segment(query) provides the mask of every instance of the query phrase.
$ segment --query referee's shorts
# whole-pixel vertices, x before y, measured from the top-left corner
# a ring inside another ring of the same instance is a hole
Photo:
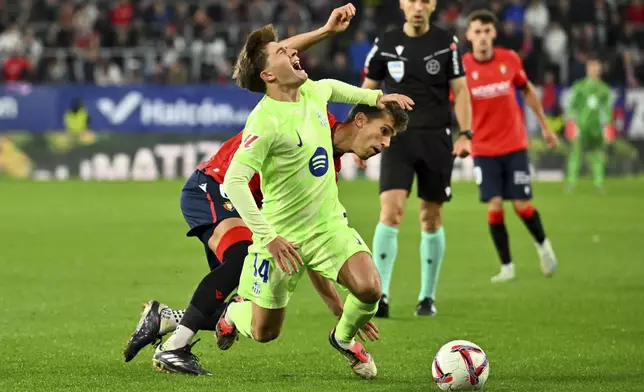
[[[418,180],[417,189],[418,197],[422,200],[439,203],[448,202],[451,198],[451,181],[454,159],[452,155],[453,147],[453,140],[449,129],[442,128],[438,129],[410,129],[397,135],[392,138],[390,147],[383,150],[382,154],[380,172],[380,193],[390,190],[405,190],[410,191],[416,174]]]

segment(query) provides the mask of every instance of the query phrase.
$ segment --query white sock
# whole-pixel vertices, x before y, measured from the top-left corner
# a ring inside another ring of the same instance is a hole
[[[195,334],[192,330],[182,325],[179,325],[174,332],[162,346],[160,350],[165,351],[173,350],[184,347],[189,344],[190,344]]]
[[[349,341],[341,340],[337,338],[337,334],[335,332],[334,334],[334,338],[338,345],[345,350],[346,350],[354,343],[354,339],[352,339]]]
[[[159,333],[163,336],[175,330],[179,325],[180,321],[183,316],[185,312],[184,310],[173,310],[169,308],[164,308],[161,312],[160,316],[161,316],[160,330]]]

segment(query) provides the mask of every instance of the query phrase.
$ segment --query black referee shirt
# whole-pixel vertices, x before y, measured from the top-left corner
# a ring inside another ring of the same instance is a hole
[[[457,38],[447,31],[432,25],[428,32],[418,37],[409,37],[403,32],[402,28],[388,32],[375,40],[374,45],[366,60],[366,77],[376,81],[384,81],[386,93],[398,93],[407,95],[415,101],[414,109],[409,114],[409,129],[444,129],[451,125],[451,106],[449,100],[450,80],[465,76]]]

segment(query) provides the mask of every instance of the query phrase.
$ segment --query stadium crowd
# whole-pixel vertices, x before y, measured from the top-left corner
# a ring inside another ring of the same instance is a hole
[[[346,2],[342,0],[140,0],[0,0],[0,57],[3,61],[2,80],[41,83],[88,83],[102,85],[115,85],[133,83],[179,84],[190,83],[229,83],[232,64],[246,35],[250,30],[267,23],[276,23],[282,36],[289,36],[323,25],[333,8]],[[516,50],[521,55],[530,78],[538,83],[570,83],[584,76],[584,60],[590,54],[599,54],[604,61],[607,70],[605,77],[609,83],[633,87],[644,85],[644,0],[438,0],[437,11],[433,14],[434,23],[453,30],[466,51],[464,32],[467,13],[479,8],[489,8],[499,16],[497,45]],[[359,11],[348,32],[317,45],[303,56],[304,65],[312,79],[330,77],[356,84],[360,81],[364,60],[377,33],[403,23],[397,0],[353,0]]]

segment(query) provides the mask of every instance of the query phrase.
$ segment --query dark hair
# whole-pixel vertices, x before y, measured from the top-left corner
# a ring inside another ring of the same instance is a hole
[[[479,21],[483,24],[491,24],[496,25],[498,20],[494,13],[488,10],[484,9],[480,9],[472,12],[468,17],[468,25],[475,21]]]
[[[599,54],[594,52],[590,52],[592,53],[588,53],[586,59],[587,62],[602,62],[601,58]]]
[[[356,105],[352,108],[347,118],[346,122],[349,123],[354,120],[358,113],[362,113],[370,120],[377,118],[381,118],[388,114],[392,118],[394,129],[398,132],[404,131],[407,127],[409,119],[407,112],[396,102],[386,102],[384,110],[381,110],[376,107],[362,104]]]
[[[277,34],[273,25],[269,24],[250,33],[240,53],[234,68],[233,76],[238,86],[253,92],[266,93],[266,85],[260,76],[261,72],[265,69],[268,56],[266,49],[268,43],[277,41]]]

